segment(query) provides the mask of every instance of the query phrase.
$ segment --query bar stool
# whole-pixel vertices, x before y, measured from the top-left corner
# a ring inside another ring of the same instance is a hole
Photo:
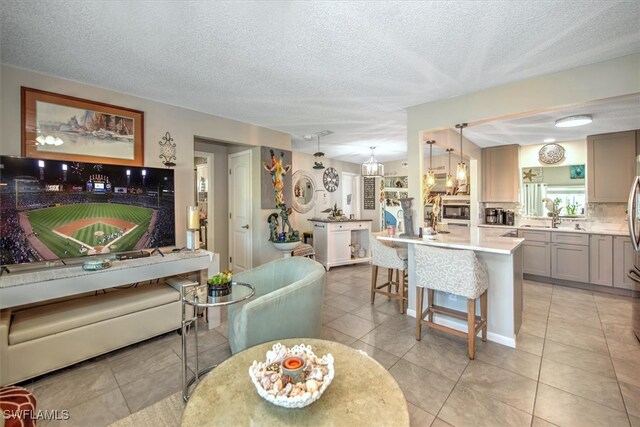
[[[313,259],[315,258],[315,252],[314,247],[308,244],[304,243],[303,243],[294,248],[291,255],[295,256],[299,256],[306,257]]]
[[[475,336],[482,330],[482,340],[486,342],[487,332],[487,299],[488,277],[485,265],[478,259],[473,251],[445,249],[415,244],[416,282],[416,339],[421,340],[421,325],[459,336],[468,339],[468,351],[470,360],[475,358]],[[434,305],[434,294],[435,290],[467,298],[467,313],[440,306]],[[462,332],[433,322],[433,313],[449,316],[467,321],[467,332]],[[423,299],[425,287],[428,291],[428,308],[423,312]],[[480,297],[481,316],[476,316],[476,300]]]
[[[406,278],[408,269],[407,254],[406,248],[396,248],[388,246],[377,239],[375,235],[371,234],[370,240],[372,272],[371,287],[371,304],[374,304],[376,293],[385,295],[400,302],[400,313],[404,315],[405,309],[405,302],[407,299],[406,291],[407,283]],[[377,286],[378,267],[388,268],[387,282]],[[396,273],[396,282],[393,281],[393,276],[394,270]],[[395,292],[390,288],[395,285]]]

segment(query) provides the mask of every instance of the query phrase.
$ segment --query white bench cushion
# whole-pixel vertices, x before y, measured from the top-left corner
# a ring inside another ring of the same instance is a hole
[[[26,309],[15,313],[12,320],[9,335],[9,344],[13,345],[47,336],[143,310],[180,300],[180,293],[164,283],[158,283],[104,293]]]

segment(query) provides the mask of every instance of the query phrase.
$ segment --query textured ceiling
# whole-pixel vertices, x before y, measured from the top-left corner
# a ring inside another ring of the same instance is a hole
[[[565,108],[524,117],[490,122],[468,127],[464,131],[464,136],[480,147],[486,147],[499,145],[516,144],[524,145],[543,144],[545,138],[553,138],[559,142],[585,139],[589,135],[593,135],[627,130],[640,129],[640,93],[627,96],[591,102],[583,105]],[[587,114],[592,116],[593,122],[587,125],[570,128],[555,128],[555,121],[559,118]]]
[[[399,2],[268,1],[248,2],[179,1],[65,1],[1,0],[1,59],[4,63],[179,106],[292,133],[294,150],[315,153],[316,143],[303,141],[302,136],[328,128],[336,133],[322,139],[322,149],[329,157],[358,162],[366,160],[372,144],[380,161],[406,157],[406,107],[535,76],[640,52],[640,1],[459,1]]]

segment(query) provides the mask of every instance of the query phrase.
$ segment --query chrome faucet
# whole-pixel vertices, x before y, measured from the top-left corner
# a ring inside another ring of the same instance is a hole
[[[561,210],[558,205],[559,203],[559,199],[553,200],[549,198],[545,198],[541,200],[545,203],[545,205],[550,214],[548,214],[551,218],[551,228],[557,228],[561,224],[561,220],[559,216],[560,210]]]

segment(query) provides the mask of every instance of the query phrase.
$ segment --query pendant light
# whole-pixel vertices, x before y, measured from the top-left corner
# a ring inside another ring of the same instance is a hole
[[[460,161],[457,167],[456,177],[460,184],[466,184],[467,178],[467,168],[464,162],[463,157],[463,128],[467,127],[467,123],[456,124],[455,128],[460,130]]]
[[[384,177],[384,165],[376,160],[374,156],[374,151],[375,147],[370,147],[371,151],[371,156],[369,160],[361,165],[361,175],[364,177]]]
[[[314,163],[313,169],[324,169],[325,167],[320,159],[324,156],[324,152],[320,152],[320,133],[317,134],[318,152],[314,153],[314,157],[317,159]]]
[[[433,170],[432,163],[432,148],[436,141],[434,140],[428,140],[424,142],[429,145],[429,167],[426,178],[426,184],[428,188],[432,188],[435,184],[435,171]]]
[[[446,188],[452,189],[454,187],[454,183],[453,178],[451,174],[451,152],[455,150],[451,148],[447,148],[446,150],[448,153],[448,172],[446,180]]]

